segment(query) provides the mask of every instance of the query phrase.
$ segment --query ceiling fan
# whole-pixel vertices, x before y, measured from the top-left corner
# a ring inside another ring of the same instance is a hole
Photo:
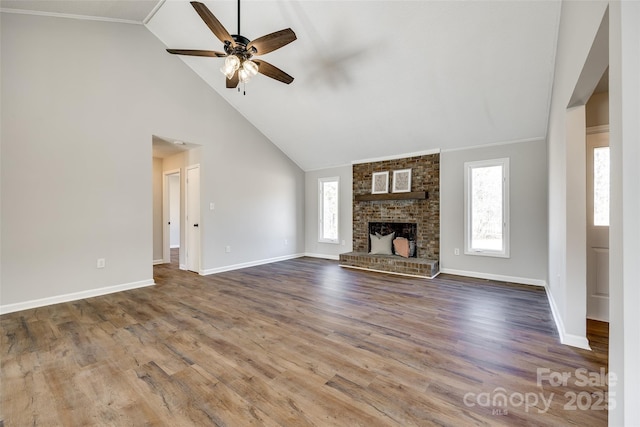
[[[251,41],[240,34],[240,0],[238,0],[238,32],[234,35],[230,34],[207,7],[205,4],[193,0],[191,4],[201,18],[219,40],[224,43],[224,52],[204,50],[172,49],[166,51],[172,54],[209,57],[225,57],[225,63],[221,70],[226,77],[226,88],[236,88],[239,83],[245,83],[252,77],[259,73],[289,85],[295,79],[278,68],[263,60],[257,60],[252,57],[269,53],[290,43],[297,39],[295,33],[289,28],[263,36]]]

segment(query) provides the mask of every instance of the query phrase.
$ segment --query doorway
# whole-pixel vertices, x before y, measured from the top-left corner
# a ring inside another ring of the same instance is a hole
[[[186,261],[188,227],[186,223],[187,197],[187,171],[195,166],[198,171],[197,175],[199,179],[199,168],[201,152],[201,145],[152,135],[153,176],[153,230],[154,264],[177,263],[180,270],[189,270]],[[195,247],[191,251],[197,262],[194,271],[198,271],[200,267],[200,240],[198,234]],[[198,179],[196,194],[190,197],[192,203],[197,201],[198,206],[195,210],[199,220],[199,181]],[[192,236],[189,242],[195,241]]]

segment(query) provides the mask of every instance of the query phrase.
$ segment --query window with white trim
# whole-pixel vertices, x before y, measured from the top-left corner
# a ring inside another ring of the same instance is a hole
[[[465,170],[464,196],[465,208],[465,254],[472,255],[502,257],[509,258],[509,158],[489,160],[472,162],[466,162],[464,166]]]
[[[339,177],[330,177],[328,178],[319,178],[318,182],[319,208],[319,228],[318,241],[328,243],[339,243],[338,229],[339,221]]]

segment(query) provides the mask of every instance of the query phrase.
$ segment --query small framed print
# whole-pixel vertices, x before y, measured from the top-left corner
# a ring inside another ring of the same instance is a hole
[[[372,178],[372,189],[371,194],[381,194],[388,193],[389,185],[389,171],[383,172],[374,172]]]
[[[411,169],[403,169],[401,170],[395,170],[393,173],[393,188],[393,193],[411,192]]]

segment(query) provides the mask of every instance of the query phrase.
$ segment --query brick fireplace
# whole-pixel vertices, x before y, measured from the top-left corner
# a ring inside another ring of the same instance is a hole
[[[433,277],[439,273],[439,174],[439,153],[370,163],[354,164],[352,169],[353,177],[353,252],[340,255],[340,262],[342,266],[368,269],[424,277]],[[370,241],[370,223],[415,224],[415,240],[416,252],[414,258],[404,258],[397,255],[369,255]],[[408,193],[391,193],[393,170],[411,169],[411,187]],[[372,173],[389,171],[389,194],[372,194]]]

